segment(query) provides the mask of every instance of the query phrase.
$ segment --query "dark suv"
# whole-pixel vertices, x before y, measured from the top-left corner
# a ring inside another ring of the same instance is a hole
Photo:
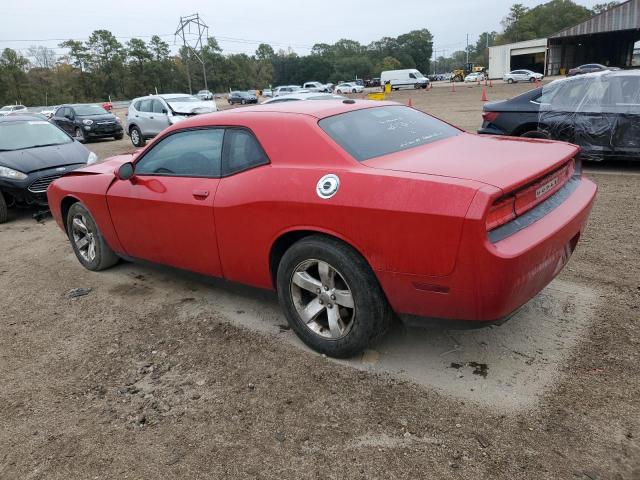
[[[123,138],[124,132],[120,119],[116,116],[108,112],[102,107],[97,105],[79,104],[73,105],[63,105],[58,108],[52,117],[51,121],[77,140],[84,142],[92,139],[107,138],[112,138],[119,140]]]

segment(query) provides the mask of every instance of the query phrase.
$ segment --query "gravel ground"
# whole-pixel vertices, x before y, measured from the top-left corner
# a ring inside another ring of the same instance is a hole
[[[291,336],[271,294],[147,265],[125,263],[100,274],[81,269],[64,236],[50,219],[39,225],[27,212],[18,212],[10,222],[0,227],[0,293],[0,479],[178,478],[333,479],[501,478],[508,479],[640,479],[640,384],[638,371],[640,338],[640,190],[637,176],[622,173],[589,173],[601,188],[588,228],[574,256],[559,278],[562,284],[590,290],[598,300],[580,338],[554,366],[559,375],[529,408],[506,411],[456,397],[387,373],[352,368],[301,349],[287,339]],[[477,128],[481,104],[479,87],[459,87],[454,95],[444,85],[427,92],[403,92],[393,96],[469,129]],[[261,310],[273,312],[271,321],[283,327],[275,332],[239,326],[243,317],[259,318]],[[89,146],[103,157],[132,149],[126,139],[120,142],[99,142]],[[529,86],[493,86],[491,99],[504,98]],[[92,289],[85,295],[69,299],[69,292],[77,288]],[[238,299],[230,311],[228,297]],[[567,309],[566,320],[576,315]]]

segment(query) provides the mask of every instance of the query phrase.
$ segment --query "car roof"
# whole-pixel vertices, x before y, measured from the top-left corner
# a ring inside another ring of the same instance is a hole
[[[171,93],[173,94],[168,94],[150,95],[150,97],[160,97],[166,100],[176,98],[188,96],[193,96],[193,95],[185,93]]]
[[[346,97],[329,93],[313,92],[309,92],[305,91],[303,92],[295,92],[285,96],[276,97],[265,102],[263,102],[268,104],[275,103],[279,103],[275,100],[288,99],[283,101],[290,101],[291,99],[298,100],[306,100],[310,98],[322,97],[326,97],[327,100],[336,100],[340,99],[344,100]]]
[[[334,100],[296,101],[264,104],[243,108],[241,113],[262,113],[267,112],[272,113],[295,114],[311,116],[320,119],[357,110],[386,106],[397,106],[402,105],[396,102],[386,101],[354,100],[348,99],[341,101]],[[228,111],[217,112],[214,117],[218,118],[230,112],[237,112],[234,110],[226,110]]]
[[[25,114],[16,115],[0,116],[0,123],[16,122],[23,121],[32,121],[35,119],[41,120],[41,117],[39,115],[30,113],[23,113]]]

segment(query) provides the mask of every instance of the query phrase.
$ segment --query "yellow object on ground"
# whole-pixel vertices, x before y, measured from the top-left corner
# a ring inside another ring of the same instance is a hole
[[[384,93],[386,94],[390,94],[392,88],[390,83],[386,83],[384,86]]]
[[[368,93],[368,99],[370,100],[374,100],[381,101],[385,100],[386,96],[387,95],[383,92],[375,92],[371,93]]]

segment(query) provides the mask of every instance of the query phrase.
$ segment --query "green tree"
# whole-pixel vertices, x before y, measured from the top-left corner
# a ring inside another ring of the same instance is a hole
[[[594,5],[592,9],[591,10],[593,15],[597,15],[614,7],[620,4],[620,2],[618,1],[609,1],[611,2],[602,3]]]
[[[27,59],[14,50],[9,48],[5,48],[0,56],[0,75],[3,79],[3,83],[6,89],[4,97],[6,103],[25,102],[23,95],[23,90],[27,80],[26,69],[29,63]]]
[[[412,58],[416,68],[421,72],[428,73],[430,69],[430,62],[433,52],[433,35],[426,29],[412,31],[406,34],[400,35],[397,39],[398,46],[401,51]]]

